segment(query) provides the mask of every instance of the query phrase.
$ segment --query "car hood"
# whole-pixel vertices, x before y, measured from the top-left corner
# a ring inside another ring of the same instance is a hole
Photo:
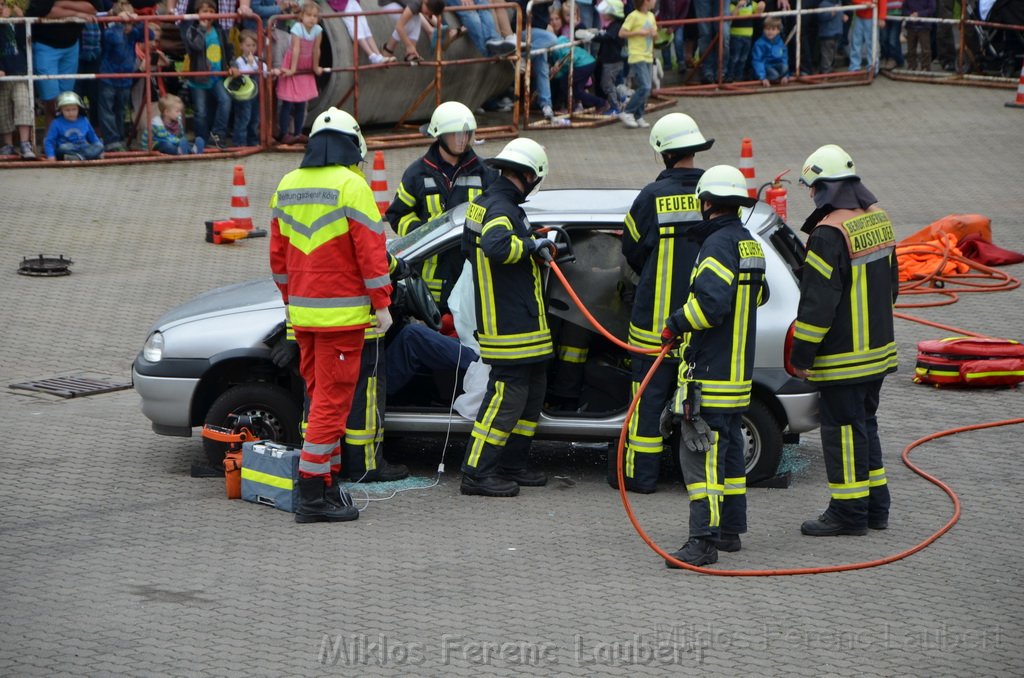
[[[163,331],[182,324],[196,321],[215,316],[221,316],[284,307],[279,291],[271,278],[267,278],[239,283],[218,288],[203,293],[166,313],[157,320],[151,329]]]

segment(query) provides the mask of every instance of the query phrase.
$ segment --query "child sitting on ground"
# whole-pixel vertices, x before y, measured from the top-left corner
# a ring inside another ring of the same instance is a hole
[[[778,80],[784,85],[789,82],[788,50],[781,36],[781,19],[769,16],[764,20],[763,34],[755,43],[751,53],[751,63],[757,79],[761,81],[763,87],[769,87],[772,81]]]
[[[85,105],[77,94],[71,91],[60,93],[56,100],[57,114],[51,123],[46,135],[44,143],[45,152],[48,160],[90,160],[102,158],[104,147],[86,116],[80,114]]]
[[[163,154],[176,155],[201,154],[205,146],[204,138],[196,136],[195,143],[190,143],[185,136],[184,115],[184,105],[182,99],[175,95],[169,94],[159,99],[158,104],[159,113],[153,117],[149,129],[142,130],[140,143],[143,149],[148,149],[150,133],[152,137],[153,149]]]

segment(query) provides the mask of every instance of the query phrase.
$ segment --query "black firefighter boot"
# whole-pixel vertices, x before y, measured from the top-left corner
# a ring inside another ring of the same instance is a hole
[[[358,510],[351,505],[347,506],[337,503],[327,496],[328,489],[322,477],[298,478],[299,498],[295,513],[295,523],[330,522],[342,522],[356,520],[359,516]]]

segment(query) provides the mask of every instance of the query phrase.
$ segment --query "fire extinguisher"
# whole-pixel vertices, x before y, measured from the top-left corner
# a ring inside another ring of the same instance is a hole
[[[765,200],[774,210],[783,221],[787,220],[788,209],[787,198],[788,193],[784,183],[790,182],[781,178],[791,170],[786,170],[774,178],[772,182],[765,184],[762,188],[768,187]]]

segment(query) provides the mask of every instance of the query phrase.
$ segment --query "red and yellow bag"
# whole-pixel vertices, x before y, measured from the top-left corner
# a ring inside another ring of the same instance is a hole
[[[943,339],[918,342],[918,352],[914,383],[927,384],[943,387],[980,387],[1013,386],[1024,381],[1024,344],[1006,339],[964,337],[951,337]]]

